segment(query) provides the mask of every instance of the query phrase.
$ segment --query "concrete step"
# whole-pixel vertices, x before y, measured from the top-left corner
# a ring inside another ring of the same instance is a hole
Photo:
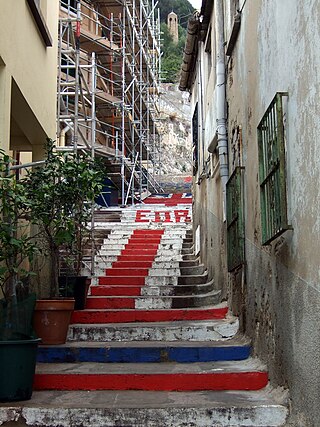
[[[228,309],[225,304],[219,304],[219,305],[195,308],[157,309],[87,309],[79,311],[74,311],[71,318],[71,323],[91,324],[100,323],[146,322],[159,322],[163,321],[170,322],[184,320],[188,321],[193,320],[222,319],[226,316]]]
[[[268,376],[265,366],[255,359],[249,359],[241,361],[203,362],[193,363],[114,363],[110,364],[86,362],[78,363],[37,363],[34,385],[34,390],[139,390],[172,391],[221,390],[260,390],[268,385]]]
[[[110,323],[83,324],[83,323],[69,325],[68,341],[92,341],[97,342],[124,341],[128,342],[135,341],[169,341],[173,342],[180,341],[191,341],[189,342],[201,341],[205,342],[231,338],[236,335],[239,329],[239,323],[237,318],[230,315],[223,319],[200,321],[151,322],[119,323],[114,324]]]
[[[105,270],[104,273],[106,277],[121,277],[144,276],[142,277],[150,276],[161,277],[165,276],[167,277],[180,276],[180,268],[169,267],[165,268],[160,267],[144,268],[133,268],[135,267],[128,268],[117,266],[112,265],[112,267]]]
[[[197,275],[177,276],[179,275],[160,276],[156,276],[150,275],[145,278],[145,283],[149,285],[154,285],[158,286],[171,285],[177,286],[178,285],[193,285],[204,284],[208,282],[208,273],[206,272],[203,274]],[[110,284],[112,283],[107,283],[109,279],[107,278],[103,278],[104,284]],[[99,284],[103,284],[102,282]]]
[[[210,293],[199,295],[159,295],[119,296],[88,296],[86,305],[86,309],[143,309],[147,310],[158,309],[183,308],[200,307],[217,304],[219,301],[220,295],[220,291],[211,291]]]
[[[202,264],[191,266],[184,266],[182,261],[182,263],[180,263],[180,272],[181,276],[194,275],[201,275],[205,273],[205,266]]]
[[[235,391],[231,392],[217,391],[180,392],[138,391],[78,391],[34,391],[31,401],[19,402],[13,402],[1,408],[1,414],[0,421],[5,424],[19,420],[21,425],[49,427],[68,427],[72,426],[93,427],[114,427],[119,426],[142,427],[245,427],[280,427],[285,425],[288,413],[287,404],[287,395],[280,390],[273,390],[269,387],[258,391]]]
[[[169,362],[186,363],[191,363],[234,360],[245,360],[250,356],[251,348],[249,340],[242,336],[238,336],[226,341],[200,342],[187,342],[183,341],[177,342],[159,342],[155,341],[151,342],[113,342],[109,343],[91,342],[69,342],[65,344],[57,346],[39,346],[37,358],[38,362],[45,363],[65,363],[88,362],[111,363],[165,363]]]

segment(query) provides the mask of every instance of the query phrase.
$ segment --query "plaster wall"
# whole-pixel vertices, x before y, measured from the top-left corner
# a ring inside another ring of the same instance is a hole
[[[228,65],[228,83],[227,90],[229,110],[229,135],[235,125],[241,125],[243,138],[243,160],[245,171],[246,258],[247,263],[245,295],[246,314],[245,319],[247,333],[253,338],[255,351],[268,363],[271,382],[289,387],[292,406],[290,426],[318,426],[320,418],[320,369],[320,279],[319,259],[320,225],[319,210],[320,206],[319,187],[320,158],[317,151],[320,126],[318,107],[320,72],[320,3],[316,0],[289,0],[277,1],[247,0],[242,15],[241,28],[235,49]],[[260,205],[258,177],[257,127],[276,91],[288,92],[286,112],[286,158],[288,214],[293,230],[286,232],[267,247],[261,247]]]
[[[222,195],[219,167],[219,159],[216,153],[209,153],[208,148],[215,138],[217,129],[216,94],[216,37],[214,23],[214,8],[208,30],[203,42],[199,44],[199,51],[197,65],[196,78],[192,90],[191,103],[194,107],[197,101],[200,112],[199,119],[199,161],[198,174],[194,177],[193,192],[194,198],[193,217],[194,231],[200,223],[200,237],[201,259],[208,271],[210,279],[214,279],[215,288],[221,290],[222,299],[227,297],[228,290],[226,276],[225,231]]]
[[[46,47],[40,35],[36,24],[26,1],[22,0],[15,1],[13,5],[10,1],[0,0],[0,8],[1,12],[0,19],[0,92],[5,95],[1,100],[1,113],[0,117],[1,125],[0,142],[2,147],[8,150],[10,143],[10,118],[12,103],[16,103],[17,109],[16,113],[19,118],[19,132],[26,137],[25,146],[30,149],[27,143],[43,145],[45,136],[55,138],[56,126],[56,86],[57,64],[57,31],[59,7],[59,0],[52,0],[45,2],[41,2],[42,11],[53,42],[53,47]],[[23,109],[23,102],[29,109]]]

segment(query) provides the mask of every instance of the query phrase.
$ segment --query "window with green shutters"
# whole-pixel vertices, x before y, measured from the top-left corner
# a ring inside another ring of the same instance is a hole
[[[244,214],[243,183],[244,167],[237,166],[234,170],[227,183],[226,193],[227,197],[227,257],[228,271],[230,272],[245,263],[245,237]]]
[[[262,237],[262,244],[267,245],[285,231],[291,228],[288,223],[287,214],[286,175],[285,148],[285,142],[283,104],[283,97],[287,97],[287,93],[278,92],[272,101],[264,115],[258,127],[259,176],[261,213]]]
[[[198,169],[199,155],[199,125],[198,106],[198,102],[195,107],[194,113],[192,119],[192,139],[193,167],[193,175],[194,177],[197,173]]]

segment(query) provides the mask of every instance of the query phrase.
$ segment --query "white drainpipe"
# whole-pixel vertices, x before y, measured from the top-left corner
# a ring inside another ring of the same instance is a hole
[[[60,132],[59,141],[59,145],[60,147],[64,147],[65,145],[65,136],[67,132],[71,129],[69,125],[66,125]]]
[[[226,217],[226,184],[229,178],[228,161],[228,147],[226,118],[226,91],[225,68],[225,55],[224,32],[224,21],[223,0],[216,0],[214,3],[215,25],[216,33],[216,98],[217,108],[217,124],[218,146],[218,150],[220,166],[220,173],[223,195],[223,210],[224,220]]]

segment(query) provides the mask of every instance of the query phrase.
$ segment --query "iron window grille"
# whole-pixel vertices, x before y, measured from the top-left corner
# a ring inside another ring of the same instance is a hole
[[[285,231],[292,227],[288,224],[287,213],[286,178],[285,155],[285,142],[283,106],[283,98],[289,94],[282,92],[278,92],[270,104],[258,126],[259,175],[262,235],[262,244],[267,245]]]
[[[195,107],[195,108],[192,120],[192,140],[193,148],[192,146],[193,158],[193,175],[194,177],[197,173],[198,169],[199,155],[199,131],[198,127],[199,127],[198,106],[198,102]]]
[[[245,236],[244,213],[243,181],[244,179],[244,167],[237,166],[234,170],[227,183],[226,189],[227,205],[227,257],[228,271],[231,272],[245,263]]]

